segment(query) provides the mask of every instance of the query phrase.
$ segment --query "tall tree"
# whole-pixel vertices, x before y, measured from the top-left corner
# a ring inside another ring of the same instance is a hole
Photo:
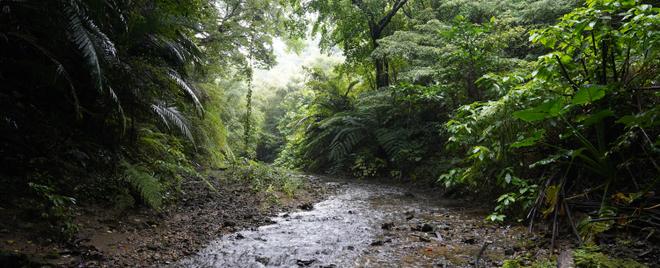
[[[375,1],[353,0],[341,0],[325,1],[315,0],[310,3],[309,7],[314,11],[320,13],[314,27],[314,32],[320,32],[322,37],[321,45],[327,49],[337,45],[341,45],[347,58],[349,64],[371,59],[375,70],[375,88],[387,87],[390,82],[389,65],[386,57],[371,57],[371,52],[379,46],[379,40],[393,33],[396,29],[392,26],[394,18],[409,0],[379,0]]]

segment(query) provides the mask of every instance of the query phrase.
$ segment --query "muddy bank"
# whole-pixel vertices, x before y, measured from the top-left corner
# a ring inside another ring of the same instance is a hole
[[[108,208],[92,207],[81,207],[75,221],[80,229],[73,242],[67,243],[57,243],[42,233],[35,230],[34,224],[21,222],[19,227],[10,222],[4,222],[0,234],[0,249],[3,253],[0,257],[0,266],[7,267],[18,265],[36,266],[45,264],[54,266],[113,267],[163,266],[196,252],[218,237],[236,231],[272,223],[271,217],[281,212],[295,210],[317,202],[335,191],[314,177],[304,176],[305,183],[292,198],[280,192],[258,192],[247,183],[231,181],[223,178],[221,173],[215,173],[207,178],[217,191],[212,191],[202,180],[189,180],[182,185],[183,195],[178,203],[159,212],[147,209],[139,209],[119,212]]]

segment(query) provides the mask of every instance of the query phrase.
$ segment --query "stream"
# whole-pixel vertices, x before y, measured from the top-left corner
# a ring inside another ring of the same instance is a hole
[[[177,263],[175,267],[462,267],[473,267],[478,260],[485,267],[501,265],[505,255],[511,252],[502,241],[520,239],[519,230],[484,224],[483,211],[463,207],[460,202],[437,198],[427,192],[416,192],[401,186],[353,180],[324,181],[328,184],[341,184],[340,190],[336,194],[306,210],[282,214],[272,218],[273,224],[241,231],[220,237],[196,254]]]

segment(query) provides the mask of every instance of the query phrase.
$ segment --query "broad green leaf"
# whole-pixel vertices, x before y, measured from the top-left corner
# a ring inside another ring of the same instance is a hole
[[[606,92],[607,87],[600,85],[588,85],[580,88],[573,98],[571,102],[575,105],[580,105],[589,104],[604,97]]]
[[[541,112],[536,111],[534,108],[514,112],[513,115],[514,117],[522,120],[528,122],[532,122],[541,120],[545,119],[547,113]]]
[[[542,120],[550,117],[554,117],[564,112],[564,100],[560,98],[556,98],[540,105],[536,107],[531,108],[515,112],[513,114],[514,117],[522,120],[528,122],[532,122]]]
[[[582,115],[577,116],[576,121],[577,122],[583,122],[584,127],[585,126],[590,126],[601,121],[606,118],[613,116],[614,116],[614,113],[609,109],[604,109],[592,114]]]
[[[545,133],[545,129],[541,129],[536,131],[531,136],[511,144],[510,147],[514,148],[518,148],[531,146],[535,144],[538,140],[542,139]]]

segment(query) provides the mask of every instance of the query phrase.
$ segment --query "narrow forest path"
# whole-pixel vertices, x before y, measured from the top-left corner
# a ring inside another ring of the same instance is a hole
[[[436,198],[433,194],[410,190],[401,186],[351,180],[325,179],[327,184],[341,184],[340,191],[305,211],[283,214],[271,219],[276,223],[226,235],[213,242],[196,254],[176,265],[183,267],[294,267],[298,266],[321,267],[414,267],[447,266],[452,267],[473,266],[480,251],[487,244],[480,261],[483,267],[500,266],[507,255],[519,254],[525,247],[518,242],[523,240],[524,232],[520,227],[512,228],[501,227],[484,223],[484,211],[469,208],[460,202]]]

